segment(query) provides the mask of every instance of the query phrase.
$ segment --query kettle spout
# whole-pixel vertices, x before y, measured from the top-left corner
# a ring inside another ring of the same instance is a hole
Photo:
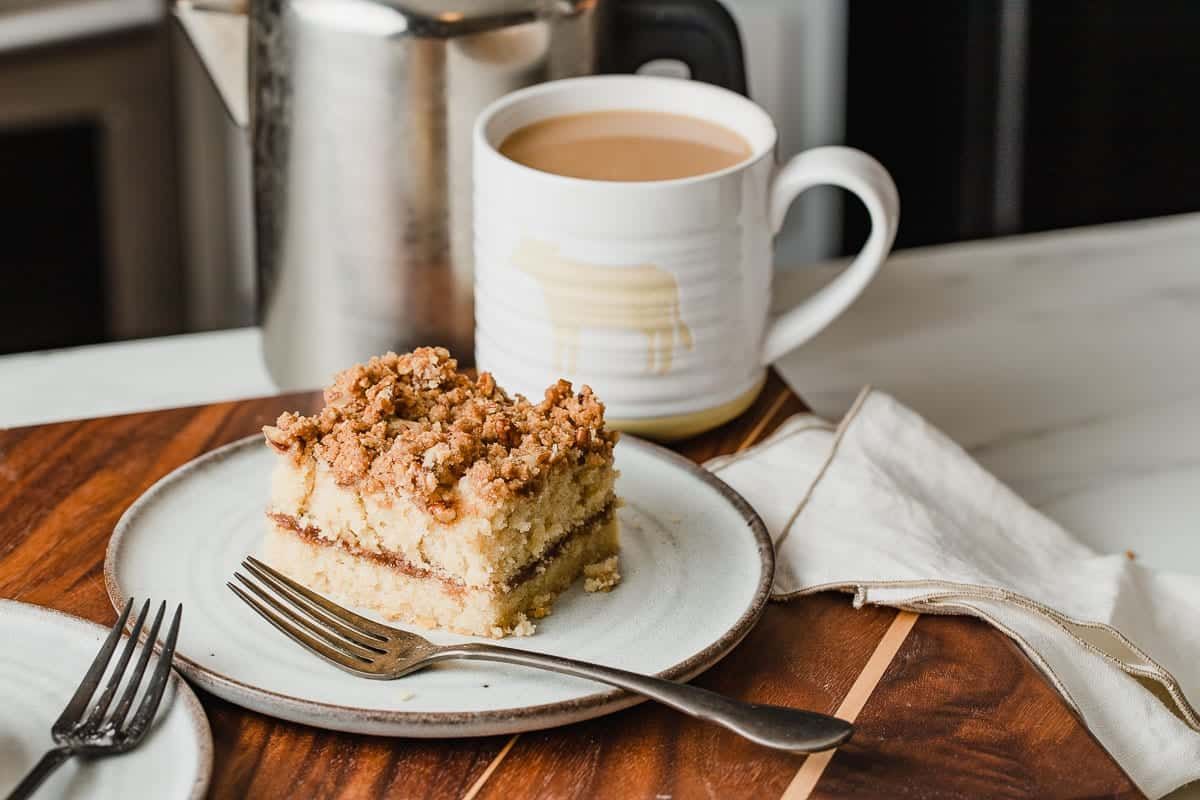
[[[245,0],[177,0],[174,6],[174,14],[216,87],[230,117],[240,128],[247,128],[249,121],[248,82],[248,18]]]

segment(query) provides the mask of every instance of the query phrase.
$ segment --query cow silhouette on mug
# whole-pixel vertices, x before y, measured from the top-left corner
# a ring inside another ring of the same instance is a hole
[[[580,328],[639,331],[647,337],[647,371],[664,375],[670,370],[676,345],[693,349],[692,333],[681,317],[678,283],[672,274],[652,264],[602,266],[564,257],[557,246],[524,238],[514,250],[511,260],[512,266],[535,279],[542,289],[554,335],[554,360],[557,368],[571,370],[575,368]]]

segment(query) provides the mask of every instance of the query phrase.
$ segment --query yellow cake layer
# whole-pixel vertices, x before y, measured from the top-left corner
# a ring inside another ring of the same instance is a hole
[[[445,524],[403,496],[386,493],[361,495],[336,483],[329,468],[322,461],[310,457],[298,466],[289,456],[281,455],[274,469],[268,513],[286,515],[319,530],[322,537],[366,552],[394,555],[414,565],[433,570],[475,588],[504,585],[529,564],[535,562],[574,527],[603,510],[612,502],[616,473],[609,463],[591,468],[565,464],[551,472],[537,492],[514,497],[500,503],[489,503],[474,494],[468,481],[462,481],[460,506],[455,520]]]
[[[620,527],[613,507],[588,526],[579,528],[508,591],[495,587],[472,587],[384,557],[354,552],[344,542],[327,540],[269,522],[262,555],[265,561],[287,575],[341,604],[374,610],[386,617],[428,628],[443,628],[466,634],[499,638],[510,634],[527,635],[533,632],[533,620],[549,614],[555,598],[586,571],[585,588],[589,591],[606,590],[618,582],[617,559]]]

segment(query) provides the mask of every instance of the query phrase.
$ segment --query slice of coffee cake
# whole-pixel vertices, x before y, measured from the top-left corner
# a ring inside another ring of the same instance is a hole
[[[548,615],[555,597],[586,571],[585,589],[608,589],[617,582],[618,528],[614,490],[613,446],[617,435],[604,429],[603,406],[586,386],[577,395],[565,380],[548,388],[540,404],[507,395],[486,372],[475,381],[460,371],[445,349],[422,348],[405,355],[388,354],[340,373],[325,393],[325,408],[313,417],[287,413],[263,430],[268,444],[280,455],[272,479],[264,560],[338,602],[375,609],[387,616],[421,625],[492,637],[533,632],[532,619]]]

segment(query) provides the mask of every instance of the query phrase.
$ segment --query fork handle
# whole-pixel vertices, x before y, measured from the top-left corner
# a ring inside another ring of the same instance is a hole
[[[59,747],[46,752],[32,769],[12,791],[5,800],[23,800],[32,796],[37,789],[58,767],[72,757],[74,751],[65,747]]]
[[[841,744],[850,737],[853,727],[849,722],[824,714],[779,706],[744,702],[695,686],[609,667],[546,654],[479,643],[469,643],[439,648],[430,659],[434,661],[457,659],[494,661],[547,670],[592,680],[624,689],[654,700],[691,716],[718,724],[756,743],[776,749],[799,753],[811,753],[830,749]]]

